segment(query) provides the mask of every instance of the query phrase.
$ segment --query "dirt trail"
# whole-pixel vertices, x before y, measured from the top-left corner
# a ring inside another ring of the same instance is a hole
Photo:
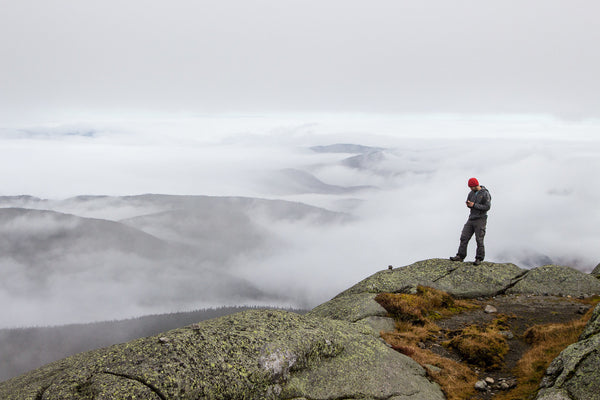
[[[510,384],[516,383],[516,378],[512,372],[517,362],[530,347],[523,339],[524,332],[533,325],[552,323],[562,323],[581,318],[582,316],[591,306],[582,303],[575,299],[566,297],[519,295],[504,295],[495,297],[476,300],[482,306],[474,310],[470,310],[446,319],[436,321],[442,332],[436,338],[425,343],[426,348],[457,361],[461,361],[461,355],[441,345],[445,341],[450,339],[460,330],[471,325],[488,323],[501,314],[508,316],[506,321],[510,328],[510,334],[514,336],[508,341],[509,351],[505,358],[504,365],[499,369],[489,371],[478,370],[479,379],[493,378],[497,386],[501,381]],[[474,399],[483,400],[493,399],[500,389],[492,389],[478,394]],[[487,314],[484,310],[486,305],[490,305],[496,308],[497,312]]]

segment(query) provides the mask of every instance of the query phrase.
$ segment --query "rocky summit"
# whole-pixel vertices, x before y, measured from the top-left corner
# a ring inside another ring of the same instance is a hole
[[[483,262],[480,266],[440,259],[430,259],[403,267],[381,270],[304,315],[283,311],[251,310],[199,323],[153,336],[69,357],[0,383],[0,398],[8,400],[109,399],[344,399],[434,400],[446,398],[440,387],[429,379],[424,369],[410,358],[389,347],[379,336],[379,332],[393,330],[394,322],[383,307],[373,299],[380,293],[414,293],[419,285],[442,290],[458,298],[483,298],[508,294],[518,295],[587,297],[600,294],[600,280],[593,274],[586,274],[568,267],[552,265],[526,270],[512,264]],[[579,341],[565,349],[551,364],[541,385],[537,400],[600,400],[600,374],[596,371],[600,361],[600,308],[596,308]]]

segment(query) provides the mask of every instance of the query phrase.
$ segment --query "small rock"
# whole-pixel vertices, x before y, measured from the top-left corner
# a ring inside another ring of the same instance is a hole
[[[484,311],[484,312],[489,314],[493,313],[497,313],[497,308],[491,305],[486,305]]]
[[[166,337],[161,337],[158,339],[160,343],[169,343],[170,341],[170,339]]]
[[[422,349],[425,349],[426,347],[425,343],[421,342],[418,342],[417,346]]]
[[[267,391],[267,395],[269,395],[275,397],[280,395],[282,391],[282,387],[278,384],[274,384],[276,385],[270,386],[268,387]]]
[[[418,292],[416,284],[415,286],[411,286],[410,289],[409,287],[406,293],[409,294],[413,294],[413,295],[418,293]]]
[[[474,386],[476,390],[481,391],[486,391],[488,390],[488,386],[486,382],[484,380],[480,380],[476,382]]]
[[[499,331],[498,333],[502,336],[509,340],[515,339],[514,338],[514,334],[510,331]]]
[[[505,384],[507,387],[506,391],[507,390],[515,388],[517,386],[517,382],[516,378],[512,378],[514,379],[509,379],[502,383]]]
[[[511,387],[510,386],[508,383],[504,382],[503,381],[500,385],[501,390],[507,390]]]
[[[495,380],[494,379],[490,377],[487,377],[484,379],[487,384],[490,385],[494,384],[495,382]]]
[[[438,373],[442,371],[442,369],[436,366],[430,364],[426,364],[424,365],[427,370],[434,373]]]

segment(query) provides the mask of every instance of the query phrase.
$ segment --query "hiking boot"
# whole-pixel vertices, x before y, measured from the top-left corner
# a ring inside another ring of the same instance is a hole
[[[482,262],[482,260],[476,259],[475,260],[473,263],[473,265],[477,266],[481,264]]]
[[[454,256],[449,258],[452,261],[459,261],[461,262],[465,259],[459,256]]]

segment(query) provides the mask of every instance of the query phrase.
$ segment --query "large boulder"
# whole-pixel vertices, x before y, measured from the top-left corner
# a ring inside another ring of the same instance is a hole
[[[485,262],[478,266],[463,262],[455,262],[445,259],[428,259],[407,266],[379,271],[339,294],[331,300],[320,305],[311,311],[310,315],[354,322],[364,321],[370,317],[384,317],[387,313],[374,299],[378,293],[414,293],[417,285],[429,286],[449,293],[456,297],[463,298],[489,297],[501,294],[522,294],[585,297],[600,293],[600,281],[592,276],[566,266],[548,265],[530,270],[522,269],[512,263],[499,263]]]
[[[341,293],[336,297],[343,297],[350,294],[365,293],[408,293],[418,285],[428,286],[445,291],[457,297],[470,297],[491,296],[502,293],[523,275],[527,272],[513,264],[495,263],[485,262],[477,267],[471,263],[455,262],[445,259],[430,259],[417,262],[407,266],[378,272]]]
[[[590,275],[566,266],[550,265],[546,265],[528,271],[522,278],[506,291],[508,294],[524,294],[543,295],[570,296],[577,297],[581,296],[586,297],[596,294],[600,294],[600,280],[597,279]]]
[[[598,365],[600,365],[600,334],[596,334],[571,345],[564,350],[560,354],[550,365],[543,380],[536,400],[600,400],[600,374],[598,374]]]
[[[414,263],[410,265],[398,268],[380,271],[368,277],[346,290],[337,295],[336,297],[342,297],[350,294],[367,293],[380,293],[384,292],[393,293],[404,293],[408,292],[418,285],[431,286],[438,280],[446,276],[466,264],[453,262],[441,259],[431,259]]]
[[[333,319],[362,324],[371,330],[372,335],[379,337],[381,331],[393,331],[395,328],[395,321],[391,318],[387,317],[388,313],[379,303],[375,301],[376,294],[372,293],[353,293],[342,296],[338,296],[331,300],[314,308],[307,315],[315,317]]]
[[[342,296],[338,296],[331,300],[316,307],[307,314],[312,316],[340,320],[351,322],[357,322],[365,318],[373,316],[382,317],[387,316],[387,311],[375,301],[376,293],[367,293],[353,293]]]
[[[512,264],[486,263],[475,267],[470,263],[454,262],[443,259],[431,259],[417,262],[404,267],[380,271],[367,278],[339,294],[331,300],[316,307],[307,314],[311,316],[341,320],[356,323],[360,323],[370,328],[373,334],[378,335],[382,331],[389,331],[394,330],[394,321],[390,318],[386,318],[388,312],[374,300],[378,293],[416,293],[416,286],[421,285],[428,286],[445,291],[457,297],[469,298],[484,296],[493,296],[503,292],[521,278],[527,272]]]
[[[591,273],[591,275],[597,278],[600,278],[600,264],[598,264]]]
[[[589,321],[580,337],[579,341],[569,346],[558,355],[553,361],[547,370],[536,400],[600,400],[600,374],[598,374],[598,365],[600,365],[600,304],[595,308]]]
[[[510,263],[495,263],[485,262],[480,265],[476,266],[470,263],[462,263],[457,269],[435,281],[433,287],[437,289],[445,291],[457,297],[465,298],[488,297],[494,296],[503,293],[523,276],[528,272]]]
[[[580,337],[580,341],[586,339],[594,335],[600,334],[600,304],[595,307],[595,308],[590,319]]]
[[[389,348],[361,325],[281,311],[247,311],[130,342],[70,357],[4,382],[0,384],[0,396],[3,400],[158,399],[313,399],[352,398],[371,399],[392,398],[396,400],[423,399],[445,399],[439,387],[428,380],[423,369],[411,359]]]

